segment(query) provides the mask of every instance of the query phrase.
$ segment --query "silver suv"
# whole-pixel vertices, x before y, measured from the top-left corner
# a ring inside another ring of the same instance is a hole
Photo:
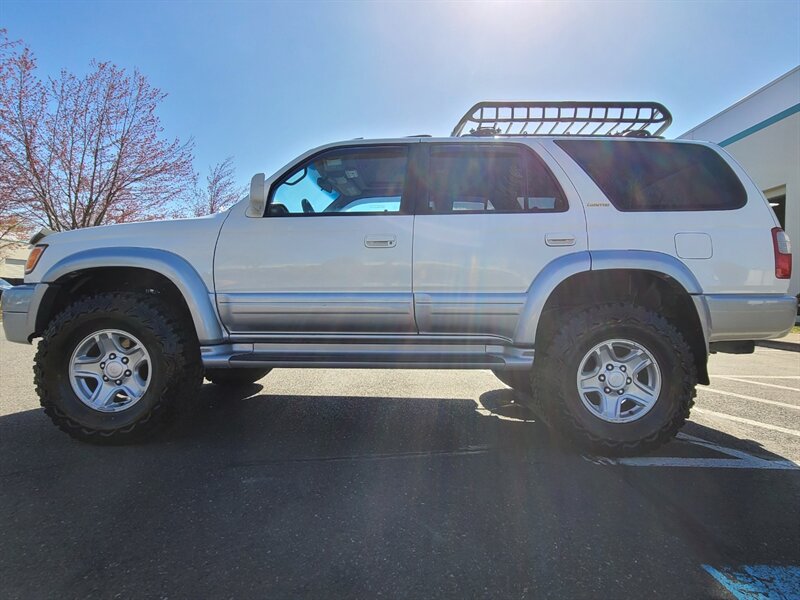
[[[650,450],[672,438],[687,419],[697,383],[708,384],[708,352],[753,352],[753,340],[783,336],[793,325],[797,300],[787,294],[792,260],[788,241],[763,195],[730,156],[712,144],[659,139],[672,117],[657,103],[481,103],[471,108],[448,138],[421,137],[336,143],[309,151],[269,178],[254,176],[249,196],[224,213],[207,218],[118,225],[53,234],[35,240],[24,284],[3,293],[3,324],[8,340],[25,343],[41,337],[35,361],[35,383],[46,413],[66,433],[89,442],[118,443],[141,439],[172,419],[193,397],[204,376],[218,386],[254,382],[276,367],[454,368],[490,369],[553,428],[598,453],[627,454]]]

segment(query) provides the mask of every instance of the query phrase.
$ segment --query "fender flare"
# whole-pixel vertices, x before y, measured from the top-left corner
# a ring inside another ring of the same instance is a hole
[[[582,272],[597,270],[636,270],[649,271],[667,276],[673,279],[695,300],[694,304],[698,311],[698,317],[704,329],[704,338],[708,340],[708,320],[696,301],[697,297],[702,295],[702,288],[694,275],[685,264],[671,255],[654,251],[624,250],[602,250],[600,251],[583,251],[564,255],[550,262],[535,278],[528,290],[525,304],[520,316],[514,336],[515,345],[532,347],[535,342],[538,322],[547,301],[558,286],[568,278]]]
[[[629,250],[590,251],[592,262],[592,270],[621,269],[649,271],[670,277],[688,293],[695,309],[702,332],[706,353],[708,353],[711,329],[711,321],[709,312],[702,287],[692,271],[679,259],[671,255],[656,251]]]
[[[126,247],[112,247],[85,250],[64,257],[48,269],[41,279],[42,283],[52,283],[64,276],[79,271],[97,268],[118,267],[139,268],[156,272],[164,276],[174,284],[184,298],[192,318],[200,344],[211,344],[224,342],[225,336],[208,289],[198,273],[186,259],[169,251],[148,248]]]
[[[629,250],[605,250],[603,251],[591,251],[591,270],[608,270],[612,269],[625,270],[638,270],[649,271],[669,276],[682,286],[687,293],[691,295],[703,294],[701,285],[688,267],[680,260],[668,254],[655,251]]]
[[[560,256],[549,263],[535,277],[527,292],[527,299],[520,314],[513,340],[515,346],[524,346],[533,347],[535,342],[538,323],[544,307],[549,298],[558,285],[571,276],[583,272],[591,270],[591,255],[587,250]]]

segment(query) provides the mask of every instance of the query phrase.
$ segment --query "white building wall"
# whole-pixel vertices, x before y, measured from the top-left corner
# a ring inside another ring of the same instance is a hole
[[[786,200],[785,228],[793,243],[793,269],[790,291],[794,294],[800,293],[800,67],[797,67],[724,111],[685,133],[679,138],[709,141],[719,144],[739,162],[761,190],[769,195],[785,188]]]
[[[767,120],[784,111],[800,103],[800,65],[794,69],[758,90],[680,136],[679,139],[693,139],[712,142],[720,144],[753,126]]]
[[[24,266],[26,262],[29,251],[29,247],[27,243],[21,242],[15,242],[8,244],[0,243],[0,278],[8,280],[22,280],[24,276]]]

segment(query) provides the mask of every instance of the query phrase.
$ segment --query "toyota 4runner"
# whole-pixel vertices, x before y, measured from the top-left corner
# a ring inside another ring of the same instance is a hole
[[[697,383],[708,384],[707,359],[710,351],[753,352],[753,340],[784,336],[793,324],[797,301],[787,293],[792,259],[788,240],[761,192],[728,154],[714,144],[659,139],[672,117],[657,103],[483,102],[470,109],[449,138],[418,137],[337,143],[310,150],[271,177],[254,176],[248,197],[223,213],[204,218],[115,225],[37,236],[26,269],[25,283],[2,295],[3,326],[8,340],[24,343],[40,338],[33,374],[44,411],[60,429],[83,441],[115,444],[139,439],[169,422],[193,397],[204,377],[219,386],[255,382],[275,367],[490,369],[549,426],[598,453],[629,454],[650,450],[672,438],[688,418]]]

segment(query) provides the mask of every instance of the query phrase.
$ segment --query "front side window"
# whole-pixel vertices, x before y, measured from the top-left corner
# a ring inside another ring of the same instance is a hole
[[[273,188],[267,210],[267,216],[345,213],[352,214],[399,213],[406,175],[407,149],[403,147],[374,147],[370,148],[339,148],[319,154],[289,173]]]
[[[566,204],[562,191],[547,168],[533,152],[526,149],[509,145],[488,146],[471,144],[463,146],[448,144],[431,148],[430,179],[427,213],[479,213],[550,212],[566,210]]]
[[[746,191],[736,175],[720,155],[713,150],[702,145],[652,141],[598,140],[557,140],[557,144],[589,175],[614,206],[620,211],[665,211],[728,210],[740,208],[746,204]]]

